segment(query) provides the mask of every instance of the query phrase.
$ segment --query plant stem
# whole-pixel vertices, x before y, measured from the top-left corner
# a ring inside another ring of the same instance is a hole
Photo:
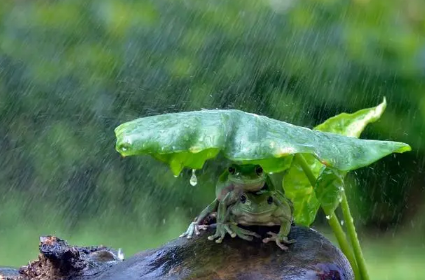
[[[346,191],[342,191],[342,197],[341,206],[349,237],[351,241],[352,246],[354,250],[354,254],[363,280],[370,280],[367,270],[365,260],[363,256],[360,244],[357,235],[355,227],[352,216],[350,212],[349,206],[345,192]]]
[[[294,158],[301,167],[303,170],[313,188],[315,188],[314,187],[316,183],[316,177],[313,173],[310,167],[303,156],[304,155],[299,154],[295,154]]]
[[[330,213],[325,212],[325,214],[329,217],[328,222],[332,229],[335,236],[342,251],[345,255],[350,263],[352,267],[354,275],[356,280],[360,280],[362,279],[361,274],[358,267],[355,256],[346,238],[346,236],[340,224],[339,225],[339,221],[334,212],[330,212]]]
[[[345,234],[334,212],[327,212],[322,208],[325,212],[328,218],[329,216],[328,222],[331,227],[341,249],[349,261],[354,273],[356,280],[362,280],[361,275],[359,271],[355,257],[346,238]],[[303,171],[313,187],[316,185],[316,177],[302,155],[300,154],[295,154],[294,158],[301,167]]]

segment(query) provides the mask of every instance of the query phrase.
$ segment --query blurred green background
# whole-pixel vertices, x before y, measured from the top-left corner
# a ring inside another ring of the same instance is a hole
[[[54,234],[74,244],[87,245],[103,244],[123,248],[126,255],[162,244],[183,232],[191,220],[213,199],[215,181],[227,163],[223,158],[208,162],[199,174],[197,187],[190,186],[188,171],[176,179],[166,166],[148,157],[121,158],[114,148],[114,128],[121,123],[142,116],[207,108],[235,108],[310,127],[340,112],[350,112],[377,105],[385,95],[389,104],[381,120],[369,126],[361,137],[406,142],[412,146],[413,152],[391,156],[349,175],[349,198],[372,279],[423,279],[425,255],[425,140],[423,136],[425,116],[425,2],[421,0],[211,0],[150,0],[62,0],[4,0],[0,5],[0,265],[20,266],[37,257],[38,235]],[[324,218],[319,217],[314,226],[332,238]]]

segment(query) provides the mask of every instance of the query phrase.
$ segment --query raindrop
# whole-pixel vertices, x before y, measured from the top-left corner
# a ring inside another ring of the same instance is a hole
[[[196,170],[194,169],[192,169],[192,175],[190,179],[190,183],[192,186],[196,186],[197,185],[197,181],[196,172],[195,174]]]
[[[327,215],[326,214],[326,219],[330,220],[331,216]]]
[[[117,254],[118,259],[122,261],[124,260],[124,254],[121,248],[119,248]]]
[[[342,227],[344,224],[344,220],[341,220],[340,223]]]

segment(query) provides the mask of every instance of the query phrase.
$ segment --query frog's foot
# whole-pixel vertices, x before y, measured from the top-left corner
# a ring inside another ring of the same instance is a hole
[[[228,224],[224,224],[218,223],[216,225],[216,231],[214,235],[208,237],[209,240],[215,240],[216,243],[221,243],[223,240],[227,232],[233,239],[236,235],[236,233],[232,231],[232,230]]]
[[[189,226],[187,230],[187,231],[180,235],[180,237],[185,237],[186,235],[187,239],[188,239],[192,238],[193,234],[199,235],[200,234],[200,230],[206,230],[208,227],[208,225],[199,225],[198,223],[194,222],[192,222]]]
[[[275,241],[277,246],[281,248],[281,249],[285,251],[288,250],[288,247],[283,244],[292,244],[296,242],[296,240],[288,240],[287,236],[285,236],[281,234],[277,234],[273,232],[269,232],[266,234],[270,235],[270,237],[264,238],[262,242],[267,243],[271,241]]]
[[[240,238],[248,241],[252,241],[254,237],[256,238],[260,238],[261,236],[254,232],[241,228],[235,224],[231,224],[233,225],[230,225],[230,229]]]

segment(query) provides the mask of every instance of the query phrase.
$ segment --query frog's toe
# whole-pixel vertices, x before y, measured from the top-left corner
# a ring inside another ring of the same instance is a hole
[[[206,230],[207,228],[207,226],[205,225],[196,225],[194,228],[195,233],[196,235],[200,235],[200,230]]]
[[[271,241],[275,241],[276,239],[277,234],[272,232],[268,232],[267,234],[271,236],[269,237],[267,237],[263,239],[263,243],[267,243]]]
[[[178,237],[187,237],[187,239],[189,239],[193,236],[192,235],[189,231],[188,229],[187,231],[183,233]]]
[[[219,237],[218,236],[217,234],[213,234],[215,235],[208,236],[208,240],[212,240],[211,241]]]
[[[193,234],[196,233],[197,227],[198,225],[194,222],[192,222],[189,226],[187,230],[182,235],[181,233],[180,237],[185,237],[186,235],[187,239],[188,239],[192,238]]]
[[[217,230],[215,234],[208,237],[208,240],[212,240],[210,241],[217,239],[217,238],[222,239],[224,238],[225,233],[221,232],[222,231]]]
[[[262,242],[267,243],[271,241],[275,241],[276,245],[280,248],[285,251],[289,248],[282,243],[289,244],[291,244],[295,242],[295,240],[288,240],[286,236],[284,236],[271,232],[266,233],[271,236],[262,240],[264,241]]]
[[[256,233],[252,231],[247,230],[239,227],[237,225],[233,225],[232,228],[233,230],[239,238],[249,241],[252,241],[254,237],[256,238],[260,238],[261,236]]]
[[[210,240],[211,240],[218,239],[214,241],[217,243],[221,243],[223,240],[225,236],[226,232],[227,231],[221,231],[219,232],[218,232],[214,235],[207,238]]]
[[[262,237],[258,234],[252,231],[247,230],[243,229],[242,228],[242,233],[246,235],[251,236],[256,238],[260,238]]]
[[[287,246],[283,245],[279,239],[276,239],[276,242],[277,246],[281,248],[282,250],[287,251],[289,248]]]
[[[242,235],[246,235],[251,236],[257,238],[258,238],[262,237],[258,234],[252,231],[241,228],[238,227],[237,230],[238,233]]]
[[[296,241],[295,239],[288,240],[288,239],[287,237],[283,237],[282,239],[281,237],[282,242],[289,245],[297,242]]]
[[[228,226],[230,225],[224,225],[224,227],[228,234],[233,238],[236,236],[236,232],[235,234],[230,227]]]
[[[225,237],[221,237],[216,240],[214,241],[217,243],[222,243],[222,242],[224,238]]]
[[[251,241],[253,240],[253,236],[248,235],[239,233],[238,236],[238,237],[247,241]]]

